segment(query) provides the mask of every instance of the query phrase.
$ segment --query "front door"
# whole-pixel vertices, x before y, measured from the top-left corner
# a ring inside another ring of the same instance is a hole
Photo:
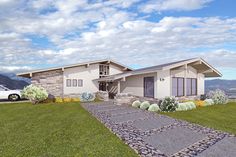
[[[106,82],[100,82],[99,85],[99,91],[107,91],[106,84],[107,86]]]
[[[154,98],[154,77],[144,77],[144,97],[147,97]]]

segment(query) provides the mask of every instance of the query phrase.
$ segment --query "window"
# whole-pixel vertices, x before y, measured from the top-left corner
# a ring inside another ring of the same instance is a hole
[[[5,91],[5,89],[0,86],[0,91]]]
[[[82,79],[78,79],[78,87],[82,87],[83,85],[83,80]]]
[[[186,87],[187,91],[187,94],[188,96],[197,95],[197,79],[195,78],[187,78],[187,89]]]
[[[172,80],[172,96],[178,96],[176,97],[180,96],[184,96],[184,78],[178,77],[173,77]]]
[[[71,79],[67,79],[66,81],[66,85],[67,87],[71,87]]]
[[[72,87],[77,87],[77,79],[73,79],[72,85],[74,86]]]
[[[82,87],[83,85],[83,80],[81,79],[66,79],[66,87]]]
[[[100,77],[103,77],[109,75],[109,65],[105,64],[100,64],[99,67],[99,73]]]

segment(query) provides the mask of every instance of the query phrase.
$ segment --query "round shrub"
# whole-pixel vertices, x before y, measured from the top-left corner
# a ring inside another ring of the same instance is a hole
[[[161,110],[160,109],[158,105],[159,104],[154,104],[150,105],[150,107],[148,109],[148,111],[156,112]]]
[[[191,110],[196,108],[196,105],[192,102],[191,101],[189,102],[179,103],[177,108],[176,111],[182,111]]]
[[[187,102],[191,107],[191,109],[196,109],[196,104],[195,106],[194,102],[190,101],[191,102]]]
[[[187,109],[187,110],[191,110],[192,108],[191,104],[187,103],[184,103]]]
[[[161,112],[162,111],[167,112],[171,112],[175,111],[178,105],[178,103],[174,97],[167,97],[165,98],[164,98],[160,105]]]
[[[139,108],[141,104],[142,103],[138,100],[137,100],[132,103],[132,107],[134,107]]]
[[[145,101],[141,103],[140,108],[144,110],[146,110],[150,107],[150,103],[147,101]]]
[[[207,99],[203,101],[205,102],[205,103],[209,105],[214,105],[214,101],[211,99]]]
[[[38,87],[34,85],[32,85],[32,84],[28,86],[23,89],[22,93],[21,93],[23,98],[29,99],[33,104],[36,104],[42,102],[48,98],[48,94],[46,90],[42,87]]]
[[[214,90],[216,91],[211,91],[207,94],[209,98],[213,100],[214,104],[226,104],[228,102],[228,98],[224,91],[223,91],[219,89]]]
[[[184,104],[186,103],[179,103],[176,109],[176,111],[186,111],[187,109],[186,105]]]

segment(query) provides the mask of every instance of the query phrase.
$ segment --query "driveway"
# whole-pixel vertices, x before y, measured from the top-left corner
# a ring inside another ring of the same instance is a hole
[[[28,100],[24,100],[26,99],[17,101],[11,101],[4,99],[0,99],[0,104],[9,104],[16,103],[20,103],[31,102]]]
[[[167,156],[178,157],[182,156],[187,157],[195,156],[200,157],[232,157],[236,156],[236,137],[228,133],[222,132],[198,125],[189,123],[181,120],[177,120],[172,118],[147,111],[145,111],[127,106],[121,106],[115,105],[110,102],[105,102],[101,103],[87,103],[82,106],[100,121],[115,134],[138,153],[139,155],[144,156],[148,156],[165,157]]]

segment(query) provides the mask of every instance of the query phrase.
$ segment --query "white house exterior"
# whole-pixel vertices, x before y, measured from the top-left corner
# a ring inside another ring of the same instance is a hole
[[[32,79],[32,84],[44,87],[52,96],[69,97],[67,96],[75,97],[84,92],[96,92],[100,90],[107,91],[113,96],[118,93],[129,93],[136,96],[156,98],[163,98],[167,96],[175,96],[179,97],[186,96],[197,96],[205,93],[204,88],[205,90],[204,81],[206,77],[218,77],[222,76],[219,71],[218,71],[201,58],[190,59],[185,60],[135,70],[111,60],[104,60],[82,63],[63,67],[39,70],[18,74],[18,76],[27,77]]]

